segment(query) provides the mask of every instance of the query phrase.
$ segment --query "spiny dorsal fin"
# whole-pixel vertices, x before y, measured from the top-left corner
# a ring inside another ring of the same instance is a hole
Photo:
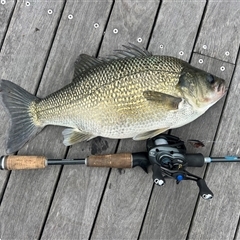
[[[145,49],[139,47],[133,44],[129,43],[130,46],[123,45],[124,48],[126,48],[126,50],[114,50],[115,54],[111,55],[110,54],[107,58],[107,61],[119,59],[126,58],[140,57],[147,56],[152,56],[152,53],[151,53]]]
[[[81,54],[77,59],[75,63],[75,69],[74,76],[73,80],[78,80],[78,76],[83,72],[88,70],[92,68],[103,64],[112,60],[122,59],[125,58],[129,58],[147,56],[152,56],[152,54],[145,49],[143,49],[133,44],[129,43],[130,46],[127,46],[123,45],[123,47],[127,49],[125,50],[115,50],[116,54],[108,56],[109,57],[103,58],[96,58],[85,54]]]
[[[95,58],[95,57],[90,56],[86,54],[81,54],[77,59],[75,63],[75,66],[74,79],[78,76],[79,76],[80,73],[90,69],[91,68],[95,66],[99,65],[103,63],[103,60]]]
[[[129,43],[130,46],[123,45],[123,47],[129,50],[128,52],[130,52],[134,57],[147,56],[152,56],[152,53],[145,49],[146,48],[141,48],[133,44]],[[123,52],[125,51],[123,50],[122,50]],[[121,51],[120,49],[119,51]]]

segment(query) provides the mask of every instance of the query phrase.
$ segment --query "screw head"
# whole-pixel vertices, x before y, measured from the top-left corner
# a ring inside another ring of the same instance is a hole
[[[230,55],[229,51],[226,51],[225,54],[227,56],[229,56]]]
[[[100,24],[99,26],[99,23],[94,23],[94,28],[99,28]]]
[[[118,33],[118,29],[114,28],[116,29],[113,29],[113,33],[116,34]]]
[[[220,69],[221,71],[225,71],[225,67],[223,66],[221,66]]]
[[[69,14],[68,17],[69,20],[73,19],[73,15],[71,14]]]
[[[185,52],[181,51],[180,50],[179,55],[183,56],[185,54],[183,53]]]
[[[203,59],[199,59],[198,63],[199,62],[201,65],[203,63]]]

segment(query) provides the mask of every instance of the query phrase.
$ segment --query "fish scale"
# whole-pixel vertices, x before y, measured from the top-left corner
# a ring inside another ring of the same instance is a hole
[[[196,68],[181,60],[170,56],[160,56],[154,55],[131,44],[126,50],[120,50],[115,58],[97,59],[84,54],[79,56],[75,64],[75,71],[72,83],[42,99],[36,98],[15,84],[2,79],[0,88],[4,105],[10,114],[12,124],[9,133],[7,148],[8,153],[18,150],[27,141],[33,137],[43,128],[47,125],[56,125],[68,127],[63,131],[64,139],[63,143],[68,146],[78,142],[91,139],[97,136],[112,138],[132,138],[136,140],[147,139],[171,128],[179,127],[192,121],[201,115],[225,94],[225,81]],[[24,109],[23,113],[17,113],[16,108],[18,104]],[[22,127],[18,127],[19,122],[23,123]]]

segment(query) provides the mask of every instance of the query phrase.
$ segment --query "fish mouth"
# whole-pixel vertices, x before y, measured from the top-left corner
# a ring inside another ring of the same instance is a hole
[[[215,86],[214,89],[215,93],[218,95],[222,96],[226,94],[228,89],[226,88],[228,87],[226,87],[224,82],[221,82],[221,83]]]

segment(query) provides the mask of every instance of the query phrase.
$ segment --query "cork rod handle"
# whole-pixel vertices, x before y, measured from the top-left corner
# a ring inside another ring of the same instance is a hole
[[[11,170],[30,169],[36,169],[45,168],[47,164],[47,161],[45,157],[41,156],[23,156],[13,155],[9,155],[7,156],[2,156],[0,159],[0,169],[3,170]]]
[[[92,167],[101,167],[120,168],[132,168],[132,166],[133,158],[131,153],[120,153],[118,154],[100,155],[93,155],[88,157],[86,163],[87,166]]]

